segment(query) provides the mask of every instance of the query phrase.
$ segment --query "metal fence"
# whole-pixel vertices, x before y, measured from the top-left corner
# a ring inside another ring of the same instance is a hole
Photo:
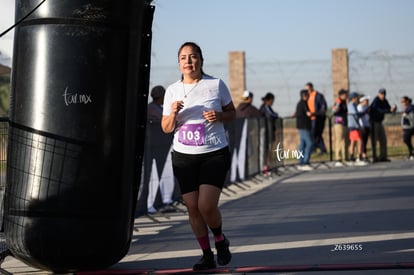
[[[6,183],[6,174],[7,152],[8,126],[8,118],[2,117],[0,119],[0,217],[3,217],[4,212],[4,198]],[[5,255],[3,255],[7,250],[6,242],[3,231],[3,218],[1,218],[0,221],[0,261],[3,259]]]
[[[264,118],[258,119],[240,119],[225,124],[232,156],[232,165],[227,180],[226,185],[234,184],[259,174],[266,174],[270,172],[277,172],[279,167],[290,165],[296,165],[298,156],[293,153],[299,149],[299,138],[295,118],[285,118],[274,120],[268,120]],[[171,201],[176,201],[180,199],[180,192],[172,174],[170,153],[171,151],[172,135],[165,135],[161,130],[160,122],[150,121],[147,126],[147,133],[142,177],[138,201],[138,215],[145,213],[150,210],[155,211]],[[402,130],[400,124],[401,114],[386,115],[384,123],[388,139],[388,149],[390,157],[399,157],[405,155],[407,150],[402,139]],[[327,150],[327,154],[312,153],[311,163],[320,164],[332,162],[335,149],[333,145],[335,144],[332,117],[328,117],[325,124],[326,125],[323,136]],[[371,160],[373,158],[372,142],[368,141],[368,153]],[[284,159],[279,157],[277,151],[289,152]]]
[[[386,131],[387,138],[388,156],[393,157],[401,157],[408,155],[408,151],[403,141],[403,132],[400,123],[401,117],[401,113],[396,113],[394,114],[387,114],[383,123]],[[333,117],[327,117],[325,125],[326,125],[323,135],[323,137],[327,150],[327,154],[313,154],[311,158],[311,162],[323,162],[334,161],[335,146],[334,148],[335,138],[333,126]],[[298,147],[299,143],[299,138],[295,123],[295,118],[283,118],[283,148],[291,150]],[[372,139],[370,138],[367,145],[369,159],[373,160],[379,152],[378,143],[376,145],[375,150],[373,150],[372,143]],[[291,164],[295,163],[295,159],[287,159],[283,164]]]
[[[225,124],[229,146],[232,158],[232,165],[225,184],[227,186],[244,180],[267,171],[277,169],[277,167],[283,165],[283,161],[278,161],[273,155],[273,148],[278,144],[283,144],[283,120],[268,120],[264,118],[257,118],[253,119],[239,119]],[[172,134],[167,135],[162,132],[160,121],[148,121],[146,129],[146,139],[145,150],[140,189],[138,194],[137,215],[155,211],[164,205],[181,199],[179,188],[174,178],[171,164]]]
[[[240,119],[225,124],[229,142],[229,146],[232,156],[232,166],[225,185],[236,183],[260,174],[264,174],[275,171],[282,166],[297,164],[298,160],[292,154],[287,158],[279,159],[276,153],[276,149],[293,151],[298,149],[299,137],[294,118],[286,118],[274,120],[268,120],[264,118],[257,119]],[[171,165],[172,135],[167,135],[162,132],[159,121],[149,121],[147,125],[145,151],[140,188],[138,196],[137,215],[146,213],[151,209],[157,209],[163,205],[180,199],[180,193],[174,178]],[[387,115],[384,123],[387,134],[389,155],[393,157],[405,155],[407,150],[403,142],[400,121],[401,114]],[[3,212],[3,202],[6,180],[7,145],[8,133],[8,118],[4,117],[0,119],[0,194],[1,212]],[[333,160],[334,147],[333,149],[334,140],[332,118],[327,118],[324,138],[327,149],[327,154],[312,154],[311,163],[329,162]],[[0,253],[2,249],[2,237],[0,233]],[[369,143],[370,154],[372,159],[372,147]]]

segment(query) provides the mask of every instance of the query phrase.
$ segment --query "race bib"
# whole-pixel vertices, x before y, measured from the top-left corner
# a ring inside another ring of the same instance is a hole
[[[204,145],[205,141],[205,125],[201,123],[202,124],[185,124],[181,126],[178,132],[178,141],[183,144],[185,145],[192,146],[199,146]]]

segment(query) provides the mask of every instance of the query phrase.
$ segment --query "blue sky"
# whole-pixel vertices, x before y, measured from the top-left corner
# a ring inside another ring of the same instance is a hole
[[[225,59],[229,50],[245,50],[248,58],[256,60],[276,59],[312,59],[329,58],[331,48],[340,47],[353,48],[364,51],[389,50],[395,52],[405,52],[414,50],[414,32],[412,28],[414,24],[414,1],[405,0],[220,0],[200,1],[188,0],[155,0],[156,11],[153,29],[154,34],[153,49],[155,54],[154,63],[163,62],[170,62],[171,58],[175,58],[176,49],[183,41],[193,40],[199,43],[205,51],[206,61],[216,62]]]
[[[227,59],[227,52],[233,50],[245,50],[248,58],[253,60],[278,59],[310,59],[329,58],[331,47],[345,47],[362,51],[388,50],[394,52],[406,52],[414,50],[414,1],[408,0],[208,0],[153,0],[156,10],[153,27],[154,36],[153,45],[153,65],[175,63],[176,50],[183,41],[192,40],[198,42],[204,50],[207,62],[221,62]],[[1,0],[0,9],[0,31],[5,29],[14,21],[14,0]],[[11,35],[0,39],[0,50],[11,55]]]
[[[324,92],[329,103],[333,101],[330,73],[331,48],[348,48],[350,52],[367,53],[378,52],[388,54],[414,54],[414,1],[408,0],[217,0],[204,1],[184,0],[156,0],[152,3],[156,6],[153,28],[153,49],[151,85],[167,85],[178,78],[177,57],[177,48],[185,41],[196,41],[204,50],[206,72],[228,81],[228,51],[241,50],[246,51],[247,73],[247,88],[255,92],[255,104],[260,105],[260,97],[270,90],[276,94],[275,108],[284,116],[291,114],[297,99],[297,93],[306,81],[313,81],[318,90]],[[382,74],[375,72],[379,77],[368,87],[361,84],[350,87],[360,89],[374,97],[379,87],[384,85],[392,91],[399,89],[398,94],[394,92],[393,102],[398,103],[399,97],[406,92],[405,87],[412,87],[413,81],[400,87],[394,82],[399,82],[401,78],[396,78],[384,83]],[[295,74],[295,70],[301,70],[302,65],[292,65],[283,61],[310,61],[314,64],[302,69],[318,71],[307,73]],[[360,72],[364,69],[357,67],[360,78],[369,78]],[[269,68],[262,64],[270,63],[281,68]],[[317,60],[324,60],[322,64],[317,64]]]
[[[208,0],[153,0],[156,9],[153,26],[151,85],[167,85],[176,80],[179,75],[176,56],[178,47],[185,41],[196,41],[203,49],[208,73],[228,81],[227,63],[229,51],[242,50],[246,52],[246,60],[248,64],[264,62],[277,62],[289,60],[329,60],[332,48],[343,47],[353,51],[367,53],[380,51],[395,54],[408,54],[414,52],[414,1],[410,0]],[[1,0],[0,9],[0,31],[4,30],[14,22],[14,0]],[[246,87],[261,95],[273,88],[270,79],[268,85],[255,85],[254,76],[248,74],[248,81],[252,87]],[[0,39],[0,51],[10,56],[12,49],[12,34]],[[254,66],[254,74],[260,77],[260,66]],[[294,87],[295,91],[304,85],[301,81]],[[262,84],[267,81],[261,79]]]

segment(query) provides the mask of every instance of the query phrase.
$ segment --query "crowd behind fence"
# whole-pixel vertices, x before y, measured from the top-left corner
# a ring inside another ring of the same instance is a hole
[[[276,171],[279,167],[296,164],[298,155],[293,153],[299,149],[299,139],[295,118],[281,118],[276,120],[263,118],[251,118],[247,119],[239,119],[225,124],[227,132],[232,159],[232,165],[225,185],[230,185],[269,171]],[[180,199],[180,193],[172,172],[171,158],[172,134],[165,135],[162,131],[159,121],[149,121],[147,125],[147,132],[142,178],[138,200],[138,214],[145,213],[149,210],[155,211],[164,205]],[[401,114],[386,115],[384,123],[388,139],[388,150],[390,156],[401,156],[408,153],[402,139],[402,129],[400,125]],[[332,117],[328,117],[323,135],[328,154],[312,154],[311,163],[333,161],[334,146],[335,142]],[[368,142],[369,156],[372,160],[372,143]]]
[[[294,164],[298,162],[293,152],[299,148],[299,137],[294,118],[267,119],[263,118],[251,118],[249,119],[239,119],[225,124],[232,158],[232,165],[226,181],[226,186],[240,182],[266,172],[277,171],[278,167]],[[180,191],[172,170],[171,155],[173,135],[163,133],[159,121],[148,121],[146,131],[146,139],[144,159],[142,167],[141,180],[137,205],[137,215],[159,210],[163,205],[167,205],[180,200]],[[388,150],[390,156],[402,156],[408,153],[402,139],[402,130],[400,124],[401,114],[386,115],[384,123],[388,140]],[[3,211],[3,200],[6,183],[6,173],[8,126],[8,118],[2,117],[0,121],[0,194],[1,211]],[[334,139],[332,119],[328,117],[324,134],[324,140],[329,153],[322,155],[312,155],[310,163],[332,161]],[[291,152],[282,157],[276,152]],[[367,148],[372,149],[370,142]]]

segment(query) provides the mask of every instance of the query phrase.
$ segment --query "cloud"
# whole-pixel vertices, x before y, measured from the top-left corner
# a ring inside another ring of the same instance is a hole
[[[0,16],[0,34],[14,24],[14,0],[1,0],[2,4],[1,3]],[[0,62],[3,64],[10,66],[12,53],[13,49],[13,38],[15,32],[11,31],[4,36],[0,38],[0,53],[1,51]]]
[[[5,55],[0,51],[0,64],[10,67],[11,67],[11,58],[9,56]]]

